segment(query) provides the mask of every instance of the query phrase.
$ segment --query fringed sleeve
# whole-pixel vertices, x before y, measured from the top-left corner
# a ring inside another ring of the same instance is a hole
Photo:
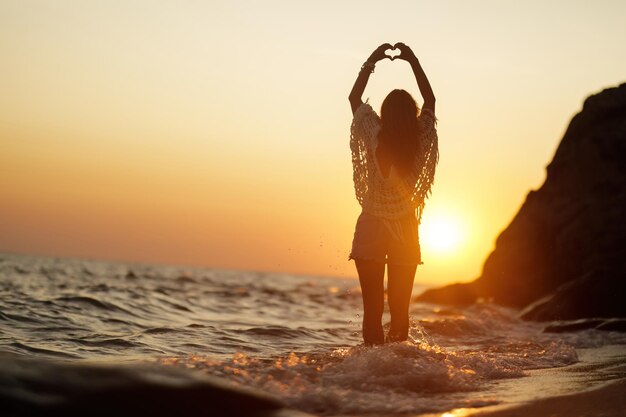
[[[352,155],[353,173],[353,178],[357,200],[361,206],[368,190],[368,176],[372,174],[368,172],[367,158],[369,153],[371,154],[376,139],[375,135],[380,124],[379,117],[367,102],[361,104],[354,115],[351,127],[350,146]]]
[[[436,118],[432,111],[426,109],[421,112],[420,119],[422,124],[421,128],[420,149],[415,167],[417,176],[413,193],[413,200],[417,213],[418,224],[420,222],[426,198],[430,196],[435,174],[436,166],[439,160],[438,139],[437,131],[435,126],[436,122]]]

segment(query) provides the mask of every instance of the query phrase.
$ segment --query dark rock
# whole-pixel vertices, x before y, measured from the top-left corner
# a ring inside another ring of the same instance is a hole
[[[416,298],[416,301],[421,301],[452,305],[464,305],[473,304],[478,298],[477,288],[476,290],[474,283],[455,283],[447,286],[441,289],[434,289],[426,291]]]
[[[521,318],[538,321],[563,320],[571,320],[589,317],[598,318],[626,317],[626,303],[624,303],[624,294],[626,294],[626,282],[622,279],[615,279],[615,275],[620,272],[608,269],[601,269],[589,273],[578,279],[562,285],[549,300],[533,305],[523,313]]]
[[[530,192],[519,211],[510,224],[497,238],[495,250],[487,257],[480,277],[468,284],[455,284],[441,288],[429,290],[416,297],[417,301],[459,304],[472,302],[482,298],[506,306],[522,308],[559,290],[554,297],[534,313],[528,313],[527,318],[545,320],[552,318],[606,317],[610,312],[626,318],[623,281],[626,273],[626,83],[618,87],[607,89],[586,99],[581,112],[573,118],[547,170],[547,179],[540,189]],[[568,289],[563,284],[579,280],[578,284]]]

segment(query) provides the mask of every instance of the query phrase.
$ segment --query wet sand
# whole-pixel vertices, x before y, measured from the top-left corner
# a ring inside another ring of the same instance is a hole
[[[572,417],[580,416],[591,417],[613,417],[626,416],[626,378],[600,388],[580,393],[543,399],[521,405],[499,410],[465,414],[466,416],[487,417]],[[464,414],[452,412],[449,417],[460,416]]]

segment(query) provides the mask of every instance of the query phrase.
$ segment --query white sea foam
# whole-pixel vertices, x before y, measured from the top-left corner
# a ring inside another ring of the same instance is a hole
[[[498,349],[473,349],[456,351],[425,343],[407,342],[371,347],[360,346],[335,350],[326,354],[291,354],[270,360],[262,360],[239,353],[224,361],[207,360],[202,357],[181,359],[178,363],[204,370],[213,375],[224,377],[241,385],[258,388],[271,393],[284,400],[292,407],[312,413],[334,414],[399,413],[421,413],[440,409],[445,401],[447,408],[477,406],[494,403],[495,399],[463,395],[467,392],[477,392],[492,380],[523,377],[529,369],[567,365],[578,361],[574,347],[555,341],[549,341],[544,344],[532,343],[517,343]]]

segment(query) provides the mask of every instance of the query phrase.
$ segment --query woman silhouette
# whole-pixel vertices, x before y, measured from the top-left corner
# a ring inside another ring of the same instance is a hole
[[[402,43],[380,45],[363,65],[349,96],[353,117],[350,139],[356,196],[363,210],[357,220],[350,258],[355,260],[361,287],[364,307],[363,324],[363,338],[366,345],[384,343],[385,337],[381,321],[384,307],[384,283],[385,263],[388,269],[388,300],[391,318],[387,341],[402,341],[407,339],[409,326],[409,304],[417,265],[422,263],[418,231],[425,200],[430,193],[438,157],[438,141],[435,126],[435,98],[424,71],[412,50]],[[377,62],[384,59],[401,59],[411,64],[424,103],[420,112],[415,101],[407,91],[395,89],[382,102],[380,118],[368,103],[363,103],[362,96],[368,80]],[[392,58],[385,51],[399,49],[400,54]]]

